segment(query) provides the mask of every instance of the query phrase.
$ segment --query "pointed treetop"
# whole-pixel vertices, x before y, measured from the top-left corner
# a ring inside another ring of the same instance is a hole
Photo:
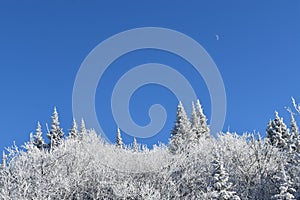
[[[269,143],[278,148],[282,149],[288,149],[288,148],[290,141],[290,135],[289,130],[286,125],[283,121],[283,118],[279,117],[279,115],[277,111],[275,111],[275,119],[270,121],[268,124],[266,131],[267,135],[267,140],[268,138]]]
[[[58,116],[58,114],[56,106],[55,105],[53,113],[53,117]]]
[[[124,147],[123,146],[123,142],[121,136],[120,128],[118,128],[117,131],[116,146],[120,148]]]
[[[36,133],[37,134],[35,135],[40,137],[42,134],[42,130],[39,120],[37,123]]]
[[[42,129],[39,121],[38,120],[36,131],[36,133],[34,137],[33,144],[39,149],[43,149],[44,147],[44,140],[42,136]]]
[[[81,133],[86,133],[86,128],[84,119],[82,117],[81,122],[81,124],[80,129]]]
[[[54,113],[57,113],[57,109],[55,105],[54,108]]]
[[[178,106],[184,107],[183,106],[183,105],[181,101],[179,101]]]
[[[186,118],[188,119],[186,112],[183,105],[181,101],[179,101],[179,103],[177,107],[177,115],[178,113],[182,115]]]
[[[59,125],[60,124],[59,122],[58,113],[56,107],[54,107],[54,112],[53,112],[51,128],[50,132],[47,135],[47,136],[50,140],[50,145],[49,143],[50,149],[54,147],[59,145],[63,139],[64,133],[62,129]]]
[[[200,103],[200,101],[198,98],[196,103],[197,111],[198,116],[199,115],[203,115],[203,109]]]
[[[54,107],[54,111],[52,117],[52,126],[50,127],[54,128],[60,124],[59,121],[58,113],[56,107]]]
[[[196,105],[196,112],[198,120],[197,125],[193,127],[195,134],[196,132],[197,138],[204,136],[208,138],[210,135],[210,130],[208,125],[207,124],[207,119],[204,113],[203,114],[203,109],[200,103],[199,99],[198,98]]]
[[[295,119],[293,113],[291,113],[291,121],[290,125],[291,129],[291,140],[289,145],[290,150],[295,151],[299,153],[300,153],[300,136],[299,129],[298,127]]]
[[[190,128],[190,123],[189,121],[186,113],[182,103],[180,100],[179,103],[177,107],[177,112],[175,125],[172,131],[172,135],[176,135],[179,134],[183,136],[183,135],[187,134],[187,133]]]
[[[138,150],[138,145],[135,137],[133,143],[133,148],[134,152],[137,152]]]
[[[277,111],[275,111],[275,117],[276,119],[280,119],[279,115]]]
[[[72,128],[70,129],[69,136],[72,137],[76,137],[78,132],[78,129],[77,124],[75,119],[73,118]]]
[[[177,107],[176,118],[176,119],[174,127],[172,131],[171,130],[171,135],[169,148],[170,152],[175,153],[181,152],[185,147],[186,145],[187,139],[188,138],[190,134],[191,124],[187,116],[183,106],[181,102],[180,101]]]
[[[298,127],[294,117],[293,113],[291,113],[291,123],[290,127],[291,125],[291,130],[293,134],[297,134],[298,132]]]
[[[37,123],[37,127],[36,132],[39,133],[41,132],[41,126],[39,120]]]
[[[72,126],[75,128],[77,128],[77,124],[75,118],[73,118],[73,122]]]
[[[192,128],[196,126],[197,126],[197,125],[199,122],[197,114],[195,107],[194,102],[192,102],[192,106],[191,121],[190,119]]]
[[[180,100],[177,106],[177,113],[180,112],[184,113],[186,116],[186,113],[183,105],[181,101]]]

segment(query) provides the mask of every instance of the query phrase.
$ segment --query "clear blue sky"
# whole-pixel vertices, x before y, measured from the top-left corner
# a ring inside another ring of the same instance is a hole
[[[1,93],[0,136],[0,149],[12,145],[13,141],[20,145],[29,139],[29,133],[35,131],[37,120],[41,121],[45,133],[45,123],[51,123],[52,108],[57,105],[60,116],[60,120],[65,131],[70,127],[72,120],[72,90],[76,74],[82,62],[91,50],[102,41],[115,34],[133,28],[152,26],[170,28],[181,32],[193,38],[204,47],[216,63],[223,78],[227,95],[227,114],[224,130],[230,129],[239,133],[256,130],[263,133],[267,123],[277,109],[290,123],[284,106],[291,106],[291,95],[300,101],[299,85],[300,69],[300,2],[295,0],[286,1],[282,0],[256,1],[188,1],[125,1],[81,1],[77,0],[67,1],[8,1],[0,0],[0,89]],[[97,116],[103,120],[101,124],[109,139],[114,140],[116,129],[109,106],[111,89],[122,72],[118,66],[122,64],[127,71],[133,66],[149,62],[156,62],[166,64],[180,70],[193,84],[199,80],[197,94],[201,100],[206,113],[210,118],[210,96],[203,80],[189,69],[188,64],[176,56],[153,50],[146,50],[131,53],[116,60],[106,73],[98,87],[96,98]],[[153,144],[159,141],[166,142],[175,117],[177,99],[167,90],[156,85],[143,87],[134,94],[131,104],[131,110],[133,117],[139,125],[147,124],[148,106],[154,103],[162,103],[166,108],[169,115],[167,123],[162,132],[152,138],[142,140],[138,138],[138,142]],[[125,142],[130,142],[132,138],[124,136]],[[220,38],[216,39],[216,33]]]

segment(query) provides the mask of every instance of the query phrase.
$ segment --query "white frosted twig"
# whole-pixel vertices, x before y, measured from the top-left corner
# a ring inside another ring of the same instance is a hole
[[[292,102],[295,109],[299,114],[300,112],[300,104],[297,105],[297,104],[294,98],[292,96]]]

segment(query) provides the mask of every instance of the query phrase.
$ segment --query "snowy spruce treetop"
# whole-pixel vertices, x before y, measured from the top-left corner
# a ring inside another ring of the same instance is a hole
[[[47,136],[50,141],[50,149],[51,149],[59,145],[62,139],[63,139],[64,133],[59,125],[60,125],[59,121],[58,114],[56,107],[54,107],[54,111],[52,116],[52,120],[51,129]]]
[[[134,152],[138,152],[139,151],[139,147],[137,142],[136,139],[137,138],[134,138],[133,143],[133,148]]]
[[[280,118],[277,111],[275,113],[275,119],[270,121],[266,130],[268,140],[272,145],[277,147],[281,149],[287,149],[290,141],[290,135],[289,130],[286,125],[283,121],[283,118]]]
[[[82,117],[81,121],[80,130],[81,134],[83,134],[87,132],[84,119]]]
[[[69,137],[74,138],[78,136],[78,129],[77,124],[74,118],[73,120],[72,127],[69,132]]]
[[[121,136],[120,128],[117,129],[116,145],[118,148],[123,148],[123,142]]]
[[[170,146],[169,145],[170,152],[175,153],[182,150],[185,146],[184,142],[185,143],[187,143],[187,139],[189,138],[190,133],[190,129],[191,125],[184,108],[181,102],[180,101],[177,107],[176,119],[174,127],[171,133]]]
[[[300,153],[300,136],[299,129],[297,125],[296,121],[293,114],[291,112],[291,125],[290,123],[291,131],[291,147],[290,145],[291,150],[296,151],[299,155]]]
[[[192,138],[195,140],[199,140],[199,138],[204,137],[209,137],[210,135],[210,130],[207,124],[207,119],[203,112],[203,110],[199,100],[197,100],[196,107],[196,109],[193,101],[192,104],[192,109],[191,120],[191,124]]]
[[[38,122],[35,136],[34,137],[33,145],[35,145],[38,149],[42,149],[44,148],[45,144],[44,140],[42,136],[42,131],[41,127],[40,122]]]

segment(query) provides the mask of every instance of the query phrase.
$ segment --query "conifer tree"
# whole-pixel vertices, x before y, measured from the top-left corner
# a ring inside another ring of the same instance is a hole
[[[289,143],[289,150],[287,155],[286,156],[286,173],[290,179],[293,183],[292,187],[298,190],[296,193],[292,193],[299,197],[300,193],[300,175],[299,177],[300,171],[300,141],[299,130],[293,114],[294,113],[290,112],[291,116],[291,121],[290,125],[291,133],[291,139]]]
[[[218,154],[215,154],[214,156],[215,158],[213,162],[212,161],[213,169],[212,177],[213,177],[211,184],[212,196],[213,199],[224,200],[237,200],[241,199],[236,195],[236,192],[232,191],[231,188],[232,184],[229,181],[229,176],[224,167],[223,161],[222,160]]]
[[[52,123],[50,132],[47,135],[50,141],[50,149],[57,146],[61,143],[61,141],[63,138],[64,134],[61,127],[59,125],[58,113],[56,109],[56,107],[54,107],[54,110],[52,118]]]
[[[283,164],[281,164],[279,170],[278,174],[274,176],[275,182],[276,186],[277,184],[278,193],[273,195],[271,199],[274,200],[291,200],[295,199],[293,193],[295,193],[295,189],[291,187],[291,182],[288,177],[285,171]]]
[[[133,148],[134,152],[138,152],[138,145],[135,137],[133,143]]]
[[[80,130],[81,134],[85,134],[87,132],[84,119],[83,118],[81,119],[81,123]]]
[[[182,150],[186,144],[188,137],[190,133],[190,128],[191,126],[183,106],[181,102],[180,101],[177,107],[176,120],[175,125],[171,133],[171,136],[169,149],[171,153],[175,153]]]
[[[37,147],[37,148],[41,150],[42,149],[44,148],[45,144],[44,140],[42,136],[42,131],[41,126],[39,121],[37,125],[36,133],[33,140],[33,145]]]
[[[76,138],[78,135],[77,123],[76,123],[75,119],[73,119],[72,128],[71,128],[69,133],[69,137],[74,138]]]
[[[293,114],[291,112],[291,125],[290,123],[291,129],[291,138],[292,142],[291,140],[293,150],[297,152],[298,153],[300,153],[300,135],[298,127]]]
[[[123,148],[123,142],[121,136],[120,128],[117,129],[116,145],[117,147],[122,148]]]
[[[198,138],[198,133],[200,129],[201,125],[200,124],[200,119],[197,114],[195,107],[194,102],[192,102],[192,111],[190,120],[191,126],[191,134],[190,138],[192,141],[196,141]]]
[[[277,111],[276,113],[275,111],[275,119],[269,122],[269,123],[266,130],[267,136],[267,138],[270,144],[282,150],[287,150],[290,141],[290,137],[289,130],[286,125],[283,121],[283,118],[280,118]]]
[[[205,115],[204,114],[202,107],[200,103],[200,101],[198,98],[196,105],[196,112],[200,122],[198,123],[200,123],[200,127],[198,131],[197,132],[198,138],[202,136],[209,137],[210,131],[210,130],[207,124],[207,119]]]

